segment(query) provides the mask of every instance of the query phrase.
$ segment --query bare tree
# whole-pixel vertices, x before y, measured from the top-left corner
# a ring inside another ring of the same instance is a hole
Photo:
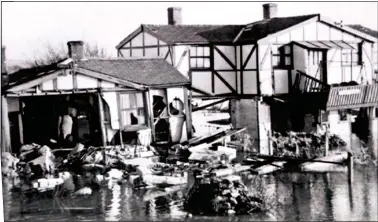
[[[34,58],[25,62],[25,66],[29,68],[47,66],[58,62],[63,60],[68,57],[67,56],[67,47],[65,44],[61,44],[58,46],[53,46],[50,44],[46,44],[42,53]],[[110,57],[109,55],[104,48],[99,47],[97,44],[92,45],[87,43],[85,43],[84,48],[84,56],[89,57],[95,57],[106,58]]]

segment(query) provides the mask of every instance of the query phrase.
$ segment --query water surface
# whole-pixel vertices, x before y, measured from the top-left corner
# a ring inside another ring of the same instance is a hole
[[[153,198],[150,194],[158,191],[134,190],[127,184],[120,185],[114,184],[95,192],[90,197],[70,198],[55,198],[43,197],[29,198],[23,197],[21,193],[7,191],[7,184],[3,182],[4,220],[57,220],[62,221],[85,220],[129,221],[141,220],[162,221],[183,220],[220,221],[218,220],[237,221],[266,220],[307,221],[311,220],[364,221],[377,221],[377,195],[377,168],[355,167],[353,184],[348,184],[347,173],[308,174],[302,173],[277,173],[263,177],[263,183],[272,201],[276,202],[275,207],[269,214],[261,213],[247,216],[229,217],[217,217],[195,216],[187,219],[187,213],[182,210],[184,191],[180,191],[170,195]],[[250,185],[250,189],[255,188]],[[246,182],[248,186],[248,178]]]

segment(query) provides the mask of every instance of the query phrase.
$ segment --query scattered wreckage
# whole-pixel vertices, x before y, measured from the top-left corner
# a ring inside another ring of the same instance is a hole
[[[128,183],[135,189],[149,189],[149,193],[144,199],[148,200],[153,198],[182,190],[186,190],[184,205],[185,210],[193,213],[227,215],[252,213],[261,210],[264,200],[249,193],[240,177],[241,173],[260,175],[295,166],[304,171],[316,171],[317,165],[330,164],[334,161],[342,163],[350,156],[343,154],[317,159],[300,159],[296,157],[284,155],[268,156],[251,153],[241,164],[236,162],[238,152],[244,149],[242,145],[238,146],[230,138],[246,129],[222,129],[208,135],[190,140],[184,143],[175,145],[169,148],[165,161],[161,161],[161,154],[158,150],[151,146],[128,145],[105,147],[85,147],[81,144],[77,144],[75,148],[68,150],[52,150],[47,146],[35,144],[22,145],[20,156],[16,157],[9,153],[2,153],[2,174],[13,184],[13,188],[19,189],[25,193],[51,193],[54,197],[65,195],[73,197],[91,195],[94,189],[98,189],[103,186],[111,186],[115,183]],[[279,150],[276,141],[276,152]],[[284,138],[279,138],[282,142]]]

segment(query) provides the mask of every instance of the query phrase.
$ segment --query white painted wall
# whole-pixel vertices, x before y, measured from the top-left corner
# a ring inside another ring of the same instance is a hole
[[[270,106],[264,103],[260,102],[259,101],[258,106],[259,114],[258,112],[259,128],[259,134],[260,150],[260,154],[264,154],[269,155],[269,139],[268,135],[271,130],[270,108]]]
[[[289,93],[288,84],[288,74],[287,70],[277,69],[274,70],[275,94],[284,94]]]
[[[191,73],[192,77],[192,86],[202,90],[206,92],[211,92],[212,90],[212,74],[210,71],[206,72],[194,72],[194,71]]]
[[[243,93],[246,94],[257,94],[258,92],[257,74],[257,72],[255,71],[244,71],[243,74]]]

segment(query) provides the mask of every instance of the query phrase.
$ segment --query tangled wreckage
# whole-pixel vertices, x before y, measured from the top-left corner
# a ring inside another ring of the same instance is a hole
[[[284,141],[283,134],[279,136],[274,144],[276,155],[268,157],[254,153],[244,151],[238,136],[245,129],[223,129],[206,136],[194,138],[185,143],[174,145],[164,152],[152,146],[132,145],[101,147],[87,147],[78,143],[75,148],[70,150],[52,149],[45,145],[31,144],[21,146],[19,157],[5,152],[2,156],[2,174],[13,185],[12,189],[16,189],[27,195],[35,195],[44,194],[56,197],[63,196],[90,196],[94,190],[113,183],[124,183],[136,189],[143,189],[156,190],[145,197],[146,200],[181,190],[186,190],[184,208],[187,212],[195,214],[230,215],[247,214],[267,210],[267,201],[262,192],[252,194],[243,182],[242,177],[246,175],[250,178],[280,170],[291,169],[295,164],[304,171],[312,167],[307,164],[330,164],[330,161],[336,161],[343,165],[349,157],[348,153],[340,153],[333,155],[328,161],[310,157],[290,155],[293,149],[284,142],[280,145],[278,140]],[[304,153],[314,144],[309,142],[306,148],[303,141],[298,144],[296,153]],[[320,137],[320,145],[323,144],[321,137],[311,136],[313,142]],[[342,144],[341,140],[334,140],[334,146]],[[300,141],[301,135],[294,137]],[[240,152],[243,157],[239,162]]]

